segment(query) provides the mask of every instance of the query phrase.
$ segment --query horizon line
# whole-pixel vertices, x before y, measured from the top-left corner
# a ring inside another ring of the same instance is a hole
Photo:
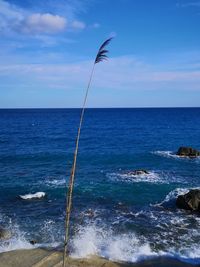
[[[161,108],[165,109],[167,108],[171,109],[176,108],[176,109],[187,108],[200,108],[200,105],[199,107],[197,106],[176,106],[178,107],[174,106],[158,107],[150,107],[146,106],[148,107],[86,107],[86,109],[163,109]],[[1,108],[0,106],[0,110],[17,109],[82,109],[82,107],[5,107]]]

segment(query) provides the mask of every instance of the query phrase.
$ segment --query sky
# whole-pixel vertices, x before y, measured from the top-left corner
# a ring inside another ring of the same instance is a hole
[[[104,40],[111,37],[115,37],[109,45],[109,60],[96,64],[95,73],[88,99],[87,107],[200,107],[200,0],[56,0],[0,0],[0,108],[64,108],[81,107],[85,91],[95,56],[99,47]]]

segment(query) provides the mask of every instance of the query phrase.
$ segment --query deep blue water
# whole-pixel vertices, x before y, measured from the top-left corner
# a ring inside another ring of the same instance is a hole
[[[187,189],[199,187],[200,177],[200,159],[182,159],[175,156],[177,149],[181,146],[191,146],[200,150],[200,108],[148,108],[146,109],[87,109],[81,135],[77,166],[72,219],[72,237],[70,247],[71,253],[77,256],[85,256],[89,254],[99,254],[115,260],[135,261],[144,256],[166,254],[196,263],[200,263],[200,216],[176,209],[175,198],[177,194],[184,193]],[[35,239],[39,245],[54,246],[62,244],[64,231],[65,187],[65,182],[69,177],[80,113],[80,109],[1,109],[0,115],[0,224],[10,229],[13,233],[13,237],[8,241],[0,243],[1,251],[22,247],[32,247],[27,241]],[[18,196],[42,191],[46,193],[46,197],[39,200],[22,200]],[[151,173],[146,176],[133,177],[127,173],[135,169],[146,169]]]

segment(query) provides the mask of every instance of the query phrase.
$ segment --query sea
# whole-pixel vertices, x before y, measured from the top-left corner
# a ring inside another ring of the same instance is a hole
[[[116,261],[135,262],[154,257],[165,256],[198,265],[200,264],[200,214],[178,209],[176,205],[176,199],[178,195],[186,193],[193,188],[200,188],[200,158],[180,158],[175,154],[180,146],[190,146],[200,150],[200,108],[124,108],[94,109],[86,109],[81,135],[74,188],[71,220],[69,250],[72,257],[87,257],[91,255],[98,255]],[[29,249],[37,247],[62,247],[64,238],[65,202],[81,109],[0,109],[0,226],[9,230],[12,234],[9,240],[0,240],[0,252],[24,248]],[[142,169],[148,170],[148,174],[134,175],[133,170]],[[35,244],[29,242],[34,240]]]

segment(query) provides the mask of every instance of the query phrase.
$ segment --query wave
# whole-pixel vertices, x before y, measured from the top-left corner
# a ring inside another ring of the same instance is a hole
[[[66,185],[66,179],[62,178],[64,179],[55,179],[49,180],[51,179],[46,180],[46,184],[50,186],[56,186],[54,187],[62,186]]]
[[[177,158],[175,159],[181,158],[172,151],[153,151],[152,154],[153,154],[169,158]]]
[[[179,195],[182,195],[187,193],[192,189],[200,189],[200,187],[195,187],[191,188],[192,187],[188,188],[177,188],[173,190],[168,193],[163,201],[159,203],[154,205],[155,206],[162,206],[163,204],[167,204],[176,200]]]
[[[116,225],[112,227],[99,218],[94,222],[87,221],[85,225],[79,225],[70,240],[70,256],[77,258],[86,258],[92,256],[100,256],[114,261],[135,262],[150,258],[154,258],[162,256],[168,256],[187,262],[196,263],[200,264],[200,255],[199,242],[200,234],[198,230],[200,225],[200,220],[196,220],[197,217],[189,217],[177,212],[176,213],[168,211],[154,211],[144,210],[134,215],[136,218],[144,220],[144,217],[154,223],[149,235],[144,233],[141,235],[129,229],[126,233],[118,231]],[[0,243],[0,252],[18,249],[30,249],[40,247],[57,247],[63,243],[63,236],[62,227],[58,227],[57,221],[49,219],[42,223],[38,229],[37,234],[39,243],[31,245],[29,241],[30,235],[22,231],[15,225],[10,222],[11,228],[14,234],[11,239]],[[195,220],[197,225],[196,229],[187,224],[191,221]],[[39,240],[40,235],[42,240]]]
[[[152,251],[149,244],[142,241],[138,239],[134,233],[130,233],[118,235],[113,235],[115,234],[111,230],[100,228],[94,225],[91,225],[86,227],[81,227],[78,234],[73,238],[72,243],[72,251],[71,256],[77,258],[82,258],[94,255],[105,257],[111,260],[118,261],[135,262],[139,260],[148,256],[154,256],[158,254]]]
[[[46,196],[46,193],[44,192],[38,192],[31,194],[19,195],[20,198],[24,200],[37,199],[38,199],[42,198]]]
[[[33,245],[30,244],[25,237],[25,232],[21,231],[19,228],[18,224],[12,222],[11,218],[0,213],[0,224],[6,226],[5,229],[10,233],[10,237],[7,239],[2,239],[0,243],[0,252],[4,252],[19,249],[29,249],[33,248]]]
[[[19,227],[18,222],[14,221],[9,217],[0,213],[0,225],[6,225],[5,229],[10,233],[10,237],[6,239],[1,239],[0,242],[0,253],[14,250],[25,249],[31,249],[41,247],[48,247],[46,248],[53,247],[57,247],[61,245],[62,240],[59,233],[59,239],[58,237],[58,228],[56,224],[53,220],[45,220],[40,226],[37,230],[38,232],[32,236],[33,233],[27,232]],[[32,244],[31,240],[36,241],[36,243]],[[60,240],[60,242],[57,241]]]
[[[151,153],[159,156],[162,156],[167,158],[171,158],[183,160],[192,160],[190,159],[192,158],[188,157],[182,157],[176,154],[174,153],[176,152],[170,151],[154,151]],[[191,159],[193,160],[193,161],[197,162],[200,161],[200,156],[196,157]]]
[[[133,182],[137,183],[141,182],[152,183],[168,183],[169,178],[169,174],[165,174],[161,172],[150,171],[148,174],[141,174],[137,175],[129,173],[115,173],[117,172],[111,173],[107,173],[107,177],[113,181],[118,181]]]
[[[72,249],[70,256],[76,258],[85,258],[89,257],[93,255],[104,257],[110,260],[122,262],[137,262],[145,259],[158,257],[165,256],[175,258],[185,262],[200,263],[200,250],[198,246],[192,243],[192,244],[189,248],[184,242],[182,247],[176,247],[176,238],[174,238],[174,244],[168,247],[167,249],[162,246],[168,242],[169,236],[160,236],[160,240],[156,240],[157,236],[154,236],[151,240],[143,236],[139,236],[132,232],[127,233],[123,234],[115,234],[112,230],[107,228],[99,227],[95,224],[84,227],[80,227],[78,234],[76,234],[71,243]],[[157,242],[160,242],[161,245],[161,249],[156,249]]]

